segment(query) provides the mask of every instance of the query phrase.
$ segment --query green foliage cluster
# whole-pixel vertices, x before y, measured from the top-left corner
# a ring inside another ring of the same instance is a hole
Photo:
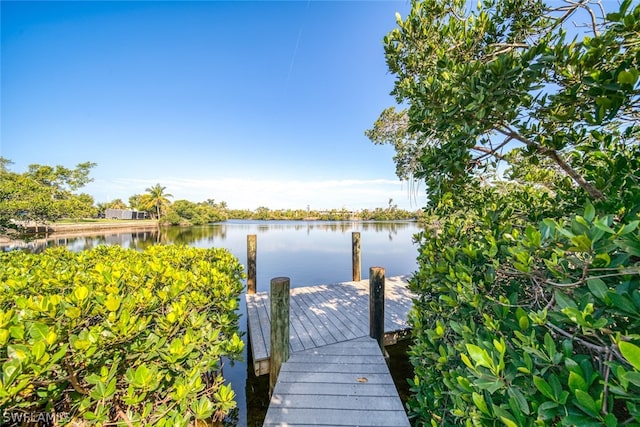
[[[61,248],[50,249],[37,255],[16,251],[0,254],[0,407],[9,412],[57,411],[71,414],[71,420],[101,425],[114,422],[130,425],[187,425],[195,420],[221,420],[235,405],[231,384],[225,385],[222,373],[222,358],[237,358],[243,349],[238,327],[238,297],[242,290],[242,267],[228,251],[221,249],[199,249],[176,246],[153,246],[142,252],[111,246],[102,246],[76,254]]]
[[[212,201],[196,203],[185,200],[177,200],[171,204],[166,215],[163,220],[172,225],[201,225],[216,222],[225,221],[228,217],[225,207],[218,204]]]
[[[346,209],[333,209],[324,211],[296,209],[276,210],[270,209],[266,207],[260,207],[253,211],[247,210],[230,210],[228,214],[228,218],[235,219],[258,220],[311,220],[334,221],[363,220],[376,220],[380,221],[391,220],[410,220],[419,219],[422,214],[422,210],[414,211],[407,211],[393,206],[389,208],[376,208],[372,210],[364,209],[360,211],[350,211]]]
[[[624,0],[617,10],[603,17],[596,2],[553,2],[551,6],[536,0],[483,0],[474,8],[465,0],[413,0],[410,13],[384,38],[388,67],[397,77],[393,93],[407,110],[386,109],[367,134],[373,142],[394,144],[399,175],[425,179],[429,200],[424,219],[427,229],[418,235],[419,268],[410,285],[417,295],[410,317],[414,340],[410,355],[416,373],[411,383],[414,394],[409,406],[417,424],[530,426],[535,425],[595,426],[640,425],[640,134],[640,5]]]
[[[567,220],[544,219],[535,227],[527,224],[531,219],[520,217],[504,204],[509,196],[488,189],[481,195],[492,202],[479,208],[440,217],[435,229],[420,234],[419,271],[412,280],[412,289],[420,295],[411,314],[415,342],[410,353],[416,376],[411,382],[415,393],[410,409],[421,422],[442,425],[458,424],[491,425],[496,421],[509,426],[546,425],[616,425],[633,420],[640,421],[640,235],[637,220],[624,224],[610,215],[597,217],[591,204],[583,214]]]
[[[76,194],[74,192],[92,180],[88,177],[90,169],[96,164],[88,162],[79,164],[73,169],[69,169],[62,166],[50,166],[34,164],[30,165],[27,172],[20,174],[9,170],[10,161],[0,157],[0,234],[12,230],[21,230],[31,223],[43,224],[61,218],[75,218],[90,217],[95,215],[95,211],[93,198],[86,194]]]

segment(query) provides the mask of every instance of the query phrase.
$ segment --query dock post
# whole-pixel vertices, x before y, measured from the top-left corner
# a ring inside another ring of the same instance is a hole
[[[361,281],[361,261],[360,238],[360,232],[352,232],[352,281]]]
[[[369,274],[369,308],[370,330],[370,337],[374,338],[378,343],[383,353],[385,353],[384,344],[384,305],[385,283],[385,269],[381,267],[371,267]]]
[[[290,279],[287,277],[279,277],[271,279],[270,290],[270,304],[271,314],[270,337],[269,387],[269,394],[271,396],[275,387],[282,363],[286,362],[289,357],[289,322],[290,292]]]
[[[254,233],[253,235],[247,235],[247,294],[256,294],[256,264],[257,242],[257,237]]]

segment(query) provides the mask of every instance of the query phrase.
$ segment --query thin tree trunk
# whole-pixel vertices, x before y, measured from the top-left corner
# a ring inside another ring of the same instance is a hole
[[[587,181],[564,160],[556,150],[544,147],[526,138],[514,131],[510,129],[497,128],[496,130],[504,135],[521,142],[527,146],[532,148],[541,154],[550,158],[566,173],[573,179],[575,183],[588,193],[594,200],[601,200],[605,198],[604,194],[589,182]]]

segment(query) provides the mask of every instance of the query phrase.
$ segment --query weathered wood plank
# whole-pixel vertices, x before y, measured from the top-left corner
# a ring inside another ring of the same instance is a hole
[[[327,426],[331,425],[348,426],[399,426],[406,427],[410,425],[377,342],[368,336],[292,354],[290,360],[283,365],[264,422],[264,426],[283,426],[304,425]]]
[[[313,322],[326,344],[329,344],[345,340],[346,339],[340,331],[334,329],[328,319],[330,315],[324,307],[318,306],[308,294],[307,289],[309,288],[298,288],[295,293],[296,299],[300,302],[300,306],[304,308],[306,316]]]
[[[271,280],[270,287],[270,304],[271,310],[270,345],[271,351],[269,375],[269,391],[271,395],[276,384],[282,364],[286,362],[289,358],[290,352],[290,344],[289,340],[290,336],[290,279],[287,277],[278,277]]]
[[[253,234],[254,235],[247,235],[247,294],[256,294],[256,265],[257,243],[257,235]]]
[[[340,393],[347,396],[361,397],[366,396],[383,396],[389,398],[397,396],[396,390],[390,388],[388,384],[353,383],[351,384],[340,384]],[[278,392],[282,394],[289,394],[302,395],[309,394],[310,390],[306,384],[300,383],[280,383],[278,386]],[[318,383],[313,385],[312,396],[331,395],[336,395],[336,385],[329,383]]]
[[[390,399],[389,396],[359,396],[352,398],[345,399],[344,395],[309,395],[274,394],[269,404],[275,408],[281,407],[290,408],[306,408],[310,409],[315,408],[327,409],[358,410],[397,411],[405,411],[399,399]]]
[[[308,313],[308,308],[303,300],[299,298],[298,292],[295,292],[295,296],[292,300],[291,308],[292,310],[291,316],[298,319],[307,332],[315,347],[323,346],[329,344],[324,338],[321,332],[322,327],[315,324],[315,315]]]
[[[248,332],[250,336],[253,354],[263,355],[266,357],[268,354],[265,343],[264,336],[261,331],[260,319],[259,318],[257,305],[254,300],[253,303],[247,303]]]
[[[348,345],[344,345],[344,343],[337,343],[334,345],[322,347],[321,346],[322,352],[317,354],[329,355],[346,356],[358,357],[365,356],[373,356],[378,355],[379,349],[372,347],[368,345],[361,345],[353,347],[349,347]],[[318,349],[311,349],[306,351],[302,353],[314,351]]]
[[[324,346],[337,342],[346,341],[369,334],[368,303],[368,279],[357,282],[348,282],[291,289],[290,338],[290,349],[293,353]],[[249,335],[252,345],[252,352],[256,376],[268,372],[270,345],[270,311],[269,294],[264,292],[246,296]],[[392,343],[408,329],[407,316],[412,304],[413,295],[407,288],[407,276],[386,278],[385,291],[385,343]]]
[[[325,286],[325,292],[326,296],[331,299],[333,303],[338,304],[344,309],[338,311],[337,315],[342,318],[352,332],[357,336],[366,336],[368,332],[368,320],[364,315],[366,307],[362,307],[366,300],[364,296],[360,297],[356,296],[351,293],[351,287],[338,285]]]
[[[293,322],[290,318],[290,347],[292,352],[296,352],[304,350],[306,348],[302,339],[306,337],[306,331],[297,322]],[[299,331],[299,328],[302,328],[302,332]]]
[[[388,384],[353,383],[351,384],[340,384],[340,391],[343,395],[350,396],[378,396],[395,397],[397,393],[395,389],[391,389]],[[277,389],[279,393],[286,394],[304,395],[310,393],[315,396],[322,395],[336,395],[336,388],[335,384],[329,383],[316,383],[311,391],[306,384],[300,383],[279,383]]]
[[[300,335],[297,330],[293,323],[290,323],[290,346],[291,352],[296,352],[301,351],[305,349],[300,338]]]
[[[296,355],[295,363],[305,364],[314,363],[352,364],[366,364],[375,363],[379,360],[377,355],[358,355],[356,360],[353,354],[343,355],[318,354],[314,355],[301,355]]]
[[[303,382],[308,384],[313,383],[349,384],[359,382],[359,379],[364,376],[356,372],[357,373],[335,373],[329,376],[325,373],[309,372],[305,372],[301,373],[297,372],[287,372],[289,371],[280,373],[279,381],[284,383],[299,382]],[[393,381],[389,374],[366,374],[365,376],[368,383],[377,384],[389,384],[393,385]]]
[[[288,364],[286,371],[288,372],[307,373],[322,373],[326,374],[343,373],[356,373],[361,376],[359,378],[368,374],[385,374],[388,370],[385,366],[374,363],[356,363],[350,364],[330,362],[320,362],[314,361],[310,363],[309,360],[300,362],[296,360]]]
[[[274,412],[272,416],[268,414],[263,425],[266,426],[276,425],[287,426],[298,424],[303,425],[324,426],[328,425],[351,426],[383,426],[392,427],[409,426],[408,420],[404,411],[383,411],[361,410],[342,410],[329,408],[325,410],[310,409],[304,408],[290,408],[286,411]]]
[[[315,308],[320,308],[327,312],[326,318],[328,322],[328,326],[336,342],[344,340],[348,340],[356,338],[360,335],[352,331],[348,322],[344,322],[341,312],[343,309],[339,300],[332,298],[326,291],[326,286],[318,286],[314,288],[314,292],[310,292],[308,288],[303,288],[302,292],[309,297]]]

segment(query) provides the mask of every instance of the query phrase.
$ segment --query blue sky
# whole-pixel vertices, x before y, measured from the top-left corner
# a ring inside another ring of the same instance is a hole
[[[364,135],[383,109],[396,103],[389,94],[394,84],[385,63],[382,39],[395,25],[395,11],[405,15],[410,7],[408,1],[130,2],[1,2],[1,130],[0,155],[13,161],[12,170],[22,173],[30,163],[72,166],[87,160],[99,163],[91,174],[95,181],[83,189],[100,202],[131,196],[158,182],[177,199],[226,201],[231,208],[339,208],[360,209],[386,206],[390,197],[402,208],[417,209],[425,204],[423,190],[397,180],[392,147],[373,145]]]

